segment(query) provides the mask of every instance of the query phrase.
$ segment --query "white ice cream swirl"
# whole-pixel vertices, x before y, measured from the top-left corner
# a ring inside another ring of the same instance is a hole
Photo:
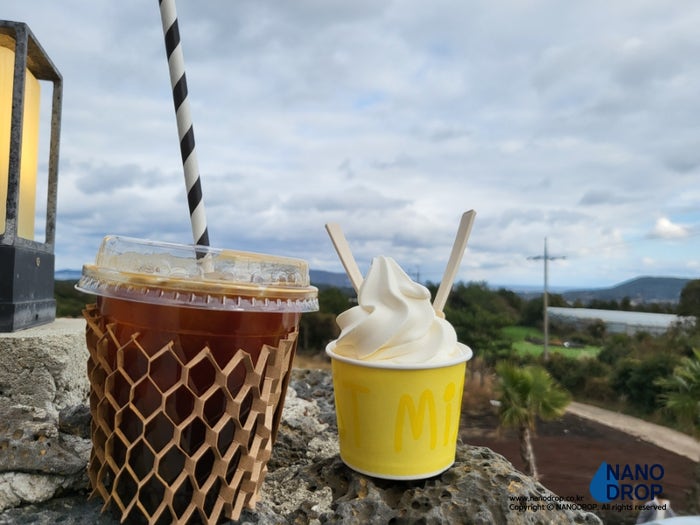
[[[367,361],[379,361],[404,365],[452,361],[464,352],[463,345],[458,345],[455,330],[447,321],[437,316],[432,306],[429,290],[411,279],[391,257],[375,257],[358,294],[358,305],[340,314],[336,319],[341,331],[333,350],[335,354],[349,358]]]

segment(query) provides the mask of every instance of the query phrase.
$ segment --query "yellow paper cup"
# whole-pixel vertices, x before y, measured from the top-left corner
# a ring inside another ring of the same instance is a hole
[[[325,348],[332,361],[332,370],[341,459],[347,466],[361,473],[380,478],[400,480],[423,479],[442,473],[454,464],[466,367],[466,363],[472,356],[471,348],[459,343],[462,354],[450,362],[432,365],[392,366],[375,362],[363,362],[334,354],[334,340]]]

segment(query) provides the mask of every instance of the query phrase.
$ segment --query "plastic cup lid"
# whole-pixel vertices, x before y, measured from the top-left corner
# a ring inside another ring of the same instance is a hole
[[[85,264],[76,289],[86,293],[141,302],[222,310],[294,312],[318,311],[317,288],[311,286],[307,262],[299,259],[191,245],[178,244],[116,236],[106,236],[100,246],[94,264]]]

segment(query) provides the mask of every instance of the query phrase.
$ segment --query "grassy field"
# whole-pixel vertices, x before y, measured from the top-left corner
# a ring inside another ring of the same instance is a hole
[[[513,347],[519,354],[526,355],[528,354],[537,356],[543,353],[543,343],[539,344],[531,341],[543,341],[544,333],[534,328],[517,326],[511,326],[503,329],[503,333],[513,342]],[[594,346],[585,346],[582,348],[568,348],[562,345],[562,341],[550,334],[549,349],[550,353],[558,353],[568,357],[578,358],[583,357],[595,357],[600,350],[600,347]]]

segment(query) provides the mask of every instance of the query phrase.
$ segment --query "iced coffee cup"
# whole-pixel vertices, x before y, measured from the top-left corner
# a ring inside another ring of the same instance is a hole
[[[473,353],[467,346],[458,342],[454,328],[433,310],[428,289],[412,281],[392,258],[376,257],[358,292],[358,305],[340,314],[337,319],[341,332],[338,339],[328,344],[326,351],[331,358],[341,458],[346,465],[359,472],[379,478],[404,480],[428,478],[442,473],[454,464],[466,366]]]
[[[310,285],[307,263],[298,259],[117,237],[105,237],[94,264],[85,265],[77,289],[96,296],[96,303],[86,309],[93,447],[88,472],[94,496],[100,496],[127,521],[154,523],[198,521],[216,524],[221,518],[237,519],[243,508],[254,508],[280,418],[297,340],[300,315],[317,309],[317,290]]]

